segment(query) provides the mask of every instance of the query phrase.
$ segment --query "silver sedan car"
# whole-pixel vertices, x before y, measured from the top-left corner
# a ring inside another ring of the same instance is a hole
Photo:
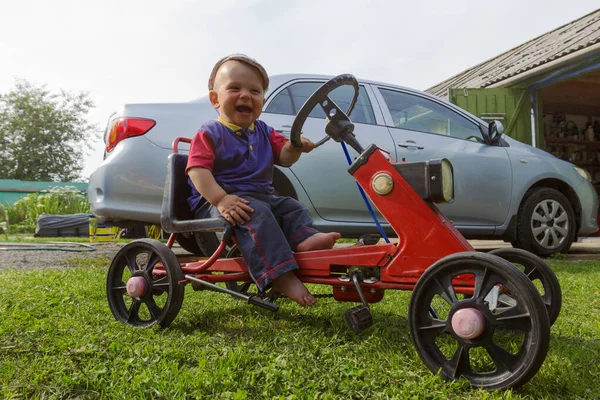
[[[360,82],[358,101],[350,116],[355,125],[356,138],[364,146],[374,143],[398,161],[412,162],[443,158],[450,160],[454,168],[454,201],[438,206],[467,239],[501,239],[541,256],[567,251],[577,237],[597,232],[598,199],[587,172],[544,151],[522,143],[505,135],[492,142],[486,134],[489,124],[458,107],[427,93],[390,84],[364,80]],[[218,117],[206,96],[190,102],[158,104],[127,104],[111,115],[105,134],[105,159],[90,177],[88,193],[93,213],[104,223],[121,226],[159,224],[167,161],[174,137],[192,137],[204,121]],[[346,237],[358,237],[368,233],[377,233],[377,229],[352,177],[347,173],[348,163],[339,143],[330,140],[313,152],[305,155],[290,168],[275,168],[273,184],[277,193],[296,198],[309,208],[316,228],[322,231],[339,231]],[[289,134],[295,115],[308,97],[331,77],[315,75],[273,75],[261,119],[283,134]],[[186,236],[180,235],[179,242],[184,248],[198,254],[211,251],[215,243],[213,232]],[[303,134],[316,142],[324,137],[325,116],[320,108],[315,108],[303,126]],[[343,110],[348,107],[354,91],[350,86],[337,88],[330,96]],[[385,221],[381,221],[388,233],[394,234]],[[351,157],[358,155],[350,149]]]

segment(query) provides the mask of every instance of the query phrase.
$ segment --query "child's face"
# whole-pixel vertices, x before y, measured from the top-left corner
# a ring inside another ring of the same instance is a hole
[[[260,116],[265,101],[264,96],[263,80],[261,74],[253,67],[245,63],[236,60],[232,60],[224,63],[219,69],[216,75],[214,83],[214,88],[209,93],[210,100],[214,108],[217,109],[221,117],[227,122],[232,123],[246,129]]]

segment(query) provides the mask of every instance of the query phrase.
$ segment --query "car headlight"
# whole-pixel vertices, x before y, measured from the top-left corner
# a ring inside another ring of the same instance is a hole
[[[591,175],[585,170],[579,167],[575,166],[573,166],[576,171],[586,180],[589,182],[591,182]]]

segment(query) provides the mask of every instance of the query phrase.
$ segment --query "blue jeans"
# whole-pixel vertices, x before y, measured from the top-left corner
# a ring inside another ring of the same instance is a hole
[[[248,266],[249,274],[261,291],[268,289],[274,279],[288,272],[299,269],[292,253],[301,242],[318,231],[312,227],[312,219],[307,209],[300,203],[293,198],[250,192],[227,192],[250,201],[249,206],[253,208],[254,212],[250,214],[250,222],[234,225],[234,233],[245,261]],[[195,218],[223,218],[216,207],[206,202],[195,211]]]

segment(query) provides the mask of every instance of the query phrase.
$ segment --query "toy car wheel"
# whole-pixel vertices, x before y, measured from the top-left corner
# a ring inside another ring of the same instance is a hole
[[[546,262],[537,256],[531,253],[521,249],[509,248],[500,248],[489,252],[510,262],[524,272],[524,273],[534,284],[539,292],[548,314],[550,325],[554,324],[558,317],[561,309],[562,301],[562,291],[558,280],[554,272]]]
[[[240,293],[247,293],[253,285],[256,289],[256,285],[252,282],[241,282],[231,281],[225,283],[227,288],[233,291]],[[240,251],[236,246],[228,247],[225,258],[232,258],[241,257],[242,255]],[[257,290],[253,291],[257,293]]]
[[[219,238],[223,235],[218,236],[215,232],[194,232],[193,235],[198,248],[200,249],[200,253],[205,257],[209,257],[218,249],[220,242]]]
[[[186,234],[180,233],[178,234],[176,240],[183,249],[195,255],[206,257],[210,257],[219,246],[219,237],[213,232],[191,232]]]
[[[140,327],[147,327],[157,324],[163,327],[168,326],[178,314],[184,298],[184,286],[179,283],[183,280],[183,276],[180,265],[174,253],[165,245],[157,240],[149,239],[141,239],[129,243],[116,254],[110,265],[107,278],[106,293],[110,309],[116,320]]]
[[[541,257],[545,257],[557,253],[566,253],[575,239],[577,229],[573,207],[567,198],[557,190],[550,188],[536,188],[525,198],[520,207],[517,217],[517,239],[513,242],[513,246],[529,251]]]
[[[442,377],[449,380],[456,380],[463,376],[474,386],[489,390],[494,390],[521,386],[534,376],[544,361],[549,343],[550,326],[547,313],[537,290],[531,281],[517,268],[502,258],[488,254],[473,252],[452,254],[440,260],[426,270],[416,284],[410,300],[409,326],[413,343],[426,366],[434,373],[440,372]],[[460,295],[468,288],[473,288],[471,296]],[[470,281],[473,286],[465,286]]]
[[[255,283],[251,281],[230,281],[225,283],[227,288],[233,291],[240,293],[250,294],[261,298],[266,299],[272,302],[277,298],[283,296],[271,289],[264,292],[259,292],[257,287]],[[241,257],[242,255],[240,251],[237,246],[233,246],[227,249],[226,258],[230,258]],[[238,299],[235,296],[234,299]]]
[[[178,233],[176,239],[177,243],[186,251],[195,255],[201,256],[205,256],[200,248],[197,243],[194,233],[188,233],[184,234],[182,233]]]

